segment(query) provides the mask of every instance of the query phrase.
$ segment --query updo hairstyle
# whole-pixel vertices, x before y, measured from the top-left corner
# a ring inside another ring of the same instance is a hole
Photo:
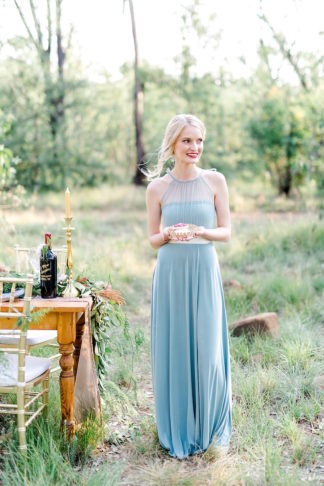
[[[201,131],[203,140],[205,138],[206,130],[204,123],[200,119],[193,115],[189,114],[180,114],[173,117],[167,125],[164,137],[158,153],[158,161],[155,169],[147,174],[150,180],[156,177],[160,176],[163,169],[164,163],[172,157],[174,153],[174,147],[177,140],[182,131],[186,126],[190,125],[197,128]]]

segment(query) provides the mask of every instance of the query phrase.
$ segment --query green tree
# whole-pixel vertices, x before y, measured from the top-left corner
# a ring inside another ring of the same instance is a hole
[[[307,161],[304,165],[308,172],[317,182],[319,188],[324,188],[324,168],[323,160],[324,156],[323,117],[323,105],[324,101],[323,92],[323,80],[324,56],[321,50],[316,48],[311,51],[299,51],[296,47],[295,37],[300,34],[295,30],[295,35],[290,34],[290,41],[288,32],[283,32],[279,30],[265,13],[262,2],[260,0],[260,12],[259,17],[262,23],[272,35],[272,41],[271,46],[263,44],[268,68],[268,74],[272,77],[273,84],[279,86],[280,80],[280,72],[283,67],[290,69],[300,87],[294,94],[298,104],[303,107],[305,118],[304,126],[307,126],[307,137],[304,141],[304,145],[305,157]],[[271,75],[275,64],[277,72],[275,78]],[[300,121],[296,124],[299,128],[293,127],[293,133],[295,129],[299,132]],[[296,138],[300,138],[298,134]],[[295,140],[296,137],[291,137]]]
[[[65,109],[66,87],[64,76],[64,68],[66,56],[65,48],[63,48],[61,20],[62,14],[62,0],[55,0],[53,8],[51,0],[47,0],[47,12],[46,25],[42,25],[35,5],[34,0],[29,0],[29,8],[32,21],[29,22],[26,10],[18,0],[14,0],[15,5],[27,33],[30,45],[34,49],[39,65],[42,77],[41,86],[44,92],[44,100],[51,137],[51,150],[52,158],[51,165],[58,169],[55,177],[65,181],[66,175],[66,165],[65,160],[61,156],[65,149]],[[55,45],[53,50],[53,41],[55,38]],[[53,9],[55,20],[53,22]]]
[[[305,164],[300,162],[303,154],[304,142],[307,134],[304,114],[300,106],[289,106],[285,93],[281,92],[278,88],[273,87],[266,98],[261,102],[260,106],[255,115],[251,117],[249,127],[251,135],[256,142],[258,151],[260,155],[264,160],[267,168],[277,186],[279,194],[289,195],[292,187],[302,181],[305,170]]]
[[[16,205],[20,202],[20,198],[24,193],[24,188],[17,183],[16,174],[16,165],[20,159],[15,158],[11,150],[4,146],[4,141],[6,136],[10,130],[11,126],[11,122],[10,117],[4,115],[4,114],[0,109],[0,206],[3,207]]]

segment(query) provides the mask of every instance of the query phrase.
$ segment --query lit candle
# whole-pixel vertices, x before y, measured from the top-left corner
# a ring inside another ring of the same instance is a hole
[[[65,214],[66,218],[71,218],[71,209],[70,192],[68,188],[67,188],[65,192]]]

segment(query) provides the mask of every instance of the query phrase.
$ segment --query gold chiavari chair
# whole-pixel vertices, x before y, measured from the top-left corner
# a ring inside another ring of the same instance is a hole
[[[0,334],[13,334],[18,339],[17,346],[2,348],[0,356],[0,395],[8,396],[8,394],[16,394],[16,403],[11,403],[11,399],[0,403],[0,414],[12,414],[17,416],[17,425],[19,441],[19,450],[24,453],[27,449],[26,438],[26,429],[39,414],[44,411],[48,417],[50,363],[49,359],[36,357],[27,355],[27,329],[29,320],[33,281],[32,276],[25,278],[0,277],[0,318],[17,321],[21,324],[14,329],[8,325],[8,329],[0,331]],[[15,287],[17,283],[25,285],[23,312],[19,312],[14,306]],[[9,305],[4,312],[1,307],[4,284],[11,284]],[[35,390],[36,385],[43,385],[41,390]]]

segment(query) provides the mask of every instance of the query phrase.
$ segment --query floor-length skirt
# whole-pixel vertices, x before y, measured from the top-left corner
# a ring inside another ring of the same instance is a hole
[[[214,438],[216,445],[228,445],[231,434],[231,382],[227,324],[222,285],[217,255],[213,244],[187,244],[168,244],[160,248],[153,278],[151,313],[151,363],[157,427],[160,443],[173,456],[181,458],[206,450]]]

